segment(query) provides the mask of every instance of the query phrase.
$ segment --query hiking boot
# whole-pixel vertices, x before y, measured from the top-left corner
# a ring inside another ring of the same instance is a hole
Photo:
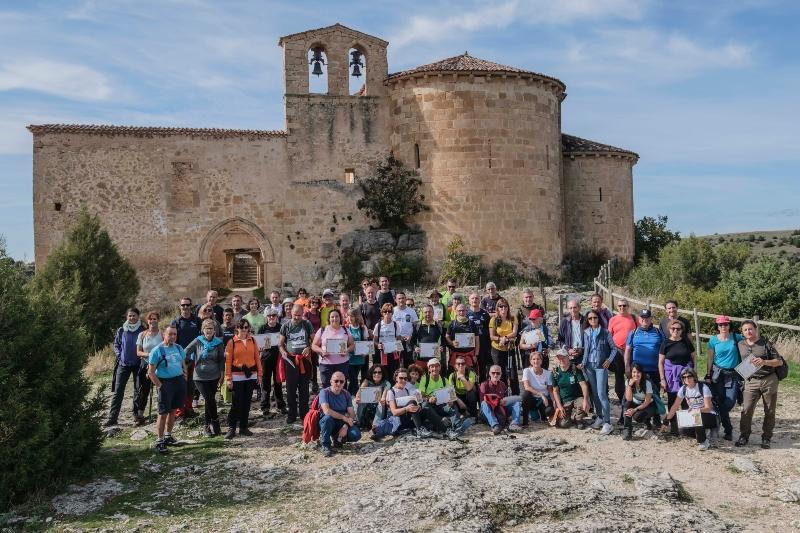
[[[140,427],[145,425],[147,420],[143,417],[145,416],[137,415],[134,418],[134,424],[136,427]]]
[[[224,437],[226,440],[230,440],[234,438],[236,431],[235,433],[235,428],[229,428],[226,433]]]
[[[433,436],[433,432],[430,430],[424,427],[419,427],[421,428],[417,429],[415,433],[417,438],[422,439],[429,438]]]
[[[633,433],[632,428],[625,428],[623,434],[623,440],[628,441],[632,440],[632,435]]]
[[[333,452],[330,447],[326,446],[322,446],[321,448],[321,452],[322,456],[328,458],[332,456]]]
[[[610,423],[604,423],[600,431],[600,435],[607,435],[613,432],[614,428]]]
[[[279,405],[278,410],[280,413],[280,414],[284,415],[288,414],[288,411],[286,407],[284,406],[280,406]]]
[[[701,451],[705,451],[709,449],[711,445],[711,441],[707,438],[703,443],[698,444],[697,448]]]
[[[509,425],[508,430],[509,432],[513,433],[522,431],[522,428],[518,425],[513,423]]]
[[[253,436],[253,432],[246,428],[242,428],[239,430],[239,434],[242,436]]]
[[[764,449],[770,449],[771,447],[771,439],[767,438],[762,438],[761,444],[761,448]]]
[[[102,425],[105,427],[112,427],[118,425],[118,421],[115,419],[109,419]]]
[[[723,439],[728,441],[732,441],[732,432],[725,432],[723,436]]]
[[[214,436],[213,432],[212,432],[210,427],[207,424],[203,429],[203,436],[209,438]]]
[[[179,442],[169,433],[165,435],[163,442],[168,446],[172,446],[177,444]]]
[[[492,431],[494,435],[499,435],[501,432],[502,434],[502,428],[498,425],[496,425],[492,427]]]
[[[735,441],[735,446],[738,447],[742,447],[746,445],[747,445],[749,438],[743,435],[740,435],[740,436],[736,442]]]
[[[163,440],[160,440],[155,442],[154,450],[158,453],[167,453],[168,451],[167,445],[165,444]]]
[[[219,420],[212,420],[211,425],[212,423],[213,435],[214,436],[219,436],[221,433],[220,423]]]

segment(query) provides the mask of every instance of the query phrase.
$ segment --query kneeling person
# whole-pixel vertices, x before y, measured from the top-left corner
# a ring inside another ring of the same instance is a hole
[[[583,373],[575,368],[575,365],[571,363],[567,350],[562,350],[557,353],[558,365],[552,373],[553,389],[553,398],[555,405],[555,413],[551,423],[560,428],[568,428],[574,423],[583,430],[585,427],[584,419],[589,410],[588,398],[589,390]]]
[[[481,412],[495,435],[500,434],[508,418],[508,410],[511,411],[511,423],[507,429],[512,432],[520,430],[521,402],[519,396],[508,396],[508,386],[501,380],[502,368],[498,365],[492,365],[489,370],[489,379],[480,385],[480,404]]]
[[[320,419],[320,438],[322,454],[328,458],[332,453],[331,444],[336,447],[341,447],[345,441],[350,442],[355,442],[361,439],[361,433],[355,422],[355,414],[352,404],[352,397],[344,388],[346,379],[344,373],[337,371],[331,377],[331,385],[320,392],[318,403],[322,412]]]

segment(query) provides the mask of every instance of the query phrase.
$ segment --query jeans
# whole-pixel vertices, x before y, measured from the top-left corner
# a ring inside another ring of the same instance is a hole
[[[594,407],[595,405],[595,414],[602,419],[604,423],[610,424],[610,405],[608,397],[608,370],[594,363],[588,362],[584,367],[584,374],[590,386]]]
[[[660,383],[661,380],[659,371],[656,370],[651,372],[645,372],[646,377],[651,383],[653,391],[653,395],[660,395],[661,390]],[[652,417],[652,424],[657,427],[661,427],[661,417],[658,412],[657,407],[654,414]]]
[[[263,411],[269,411],[270,405],[270,394],[274,389],[274,394],[276,406],[279,410],[285,408],[285,402],[283,396],[282,384],[278,379],[277,370],[278,358],[282,356],[276,350],[271,349],[266,357],[261,357],[263,376],[261,384],[261,402],[260,406]]]
[[[730,412],[736,404],[737,395],[742,385],[738,378],[738,375],[730,375],[730,371],[723,370],[718,378],[717,382],[711,384],[712,393],[721,424],[726,434],[732,434],[733,429],[730,417]],[[730,376],[726,378],[726,374]]]
[[[220,380],[195,380],[195,385],[204,399],[204,413],[205,425],[208,426],[213,421],[217,421],[218,419],[216,395],[217,386]]]
[[[294,360],[290,363],[284,358],[286,378],[286,386],[288,410],[287,423],[294,423],[299,416],[302,421],[309,409],[309,386],[311,379],[312,366],[310,361],[306,359],[302,359],[300,363],[303,367],[304,372],[301,374],[296,366]]]
[[[115,391],[109,411],[108,420],[115,422],[117,421],[124,397],[125,391],[129,378],[133,375],[134,391],[132,401],[132,408],[134,416],[144,412],[150,387],[146,387],[146,393],[142,395],[143,381],[150,382],[142,374],[140,365],[130,366],[120,364],[117,368],[117,372],[115,378]]]
[[[492,428],[500,424],[491,408],[485,400],[480,403],[480,408],[481,412],[489,424]],[[511,411],[511,423],[518,425],[520,424],[521,409],[521,402],[517,401],[510,405],[504,407],[506,412]]]
[[[344,421],[334,418],[328,415],[323,415],[320,419],[320,440],[322,448],[330,448],[332,444],[332,436],[336,434],[338,439],[338,433],[344,424]],[[357,442],[361,437],[361,430],[355,425],[348,428],[346,439],[347,442]]]
[[[343,373],[346,380],[348,375],[350,366],[346,361],[345,363],[335,364],[319,364],[319,372],[321,380],[321,386],[323,389],[330,386],[332,375],[338,371]]]
[[[233,381],[233,396],[232,405],[228,417],[228,422],[229,430],[235,430],[238,422],[240,432],[248,430],[250,405],[253,391],[257,383],[255,379],[247,379],[249,380]]]

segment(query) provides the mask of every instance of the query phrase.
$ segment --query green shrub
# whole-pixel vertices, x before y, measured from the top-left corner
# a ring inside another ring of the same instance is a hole
[[[766,256],[749,263],[740,270],[726,272],[718,288],[727,296],[730,314],[737,316],[749,316],[758,315],[768,320],[790,324],[800,324],[800,270],[792,261]]]
[[[514,284],[518,278],[518,274],[517,267],[501,259],[493,263],[489,272],[488,278],[497,285],[498,290],[502,290]]]
[[[425,283],[426,277],[426,267],[423,258],[409,257],[400,254],[378,259],[378,271],[383,275],[387,276],[392,280],[392,284],[397,287],[408,287],[417,284]]]
[[[357,182],[363,194],[362,198],[358,199],[357,206],[370,218],[377,221],[380,227],[396,233],[408,228],[408,222],[415,215],[430,208],[425,203],[425,196],[419,193],[421,182],[417,172],[406,168],[401,162],[390,155],[386,160],[378,165],[373,176],[358,178]]]
[[[772,241],[768,241],[762,246],[765,248],[771,248],[775,246],[775,245]]]
[[[447,253],[442,263],[439,279],[440,284],[449,279],[455,279],[458,286],[473,285],[479,283],[482,278],[485,279],[486,275],[485,269],[481,263],[481,255],[475,254],[470,254],[465,251],[463,239],[459,236],[455,236],[451,242],[447,245]]]
[[[750,258],[752,254],[752,250],[749,245],[737,243],[728,243],[714,248],[713,252],[716,257],[717,265],[720,271],[735,270],[741,269]]]
[[[710,289],[715,286],[720,277],[722,269],[718,263],[719,259],[710,243],[706,240],[691,236],[688,238],[672,242],[663,248],[657,261],[643,260],[641,264],[632,270],[628,278],[628,285],[640,294],[656,296],[668,295],[677,287],[681,285],[698,288]],[[720,246],[722,259],[728,264],[734,264],[741,259],[744,250],[733,244],[729,246]]]
[[[668,217],[665,215],[659,215],[655,218],[646,216],[635,222],[634,230],[635,238],[635,255],[634,262],[637,264],[645,257],[655,260],[663,248],[670,243],[680,239],[680,233],[667,229]]]
[[[604,250],[599,250],[582,248],[566,256],[561,266],[561,277],[562,281],[570,283],[587,283],[592,281],[597,275],[601,266],[607,262],[608,258],[608,253]]]
[[[755,241],[756,237],[754,234],[750,234],[748,237],[748,241],[753,242]]]
[[[0,332],[0,388],[4,397],[0,403],[0,513],[33,492],[48,489],[61,480],[81,474],[99,449],[102,437],[98,420],[105,401],[99,394],[89,398],[90,387],[81,371],[87,359],[87,336],[83,328],[66,318],[81,312],[74,309],[73,295],[62,291],[60,284],[55,286],[43,283],[27,284],[25,276],[6,254],[4,245],[0,242]],[[102,307],[103,302],[95,302],[97,307]]]
[[[73,304],[68,316],[78,320],[88,334],[90,343],[95,346],[101,346],[112,340],[114,333],[124,320],[126,308],[134,304],[139,291],[139,282],[135,271],[128,261],[122,257],[108,234],[102,227],[98,217],[89,215],[84,209],[80,214],[76,223],[69,228],[62,243],[48,257],[40,274],[35,277],[34,282],[40,291],[51,289],[71,299]]]
[[[351,291],[355,291],[359,290],[361,281],[364,276],[361,259],[357,255],[349,254],[341,257],[340,263],[342,279],[341,283],[343,290]]]
[[[763,235],[759,235],[757,239],[760,242],[762,242],[766,240],[766,237]]]

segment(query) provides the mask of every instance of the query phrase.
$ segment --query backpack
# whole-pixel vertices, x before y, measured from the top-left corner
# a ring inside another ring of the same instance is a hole
[[[765,341],[765,352],[770,356],[778,358],[782,361],[782,365],[778,367],[774,367],[774,371],[778,380],[780,381],[784,379],[788,376],[788,370],[789,372],[788,364],[785,358],[774,352],[773,352],[772,348],[771,343]]]
[[[319,407],[319,394],[313,399],[310,407],[303,420],[303,424],[302,441],[306,444],[319,439],[320,435],[320,421],[321,411]]]

